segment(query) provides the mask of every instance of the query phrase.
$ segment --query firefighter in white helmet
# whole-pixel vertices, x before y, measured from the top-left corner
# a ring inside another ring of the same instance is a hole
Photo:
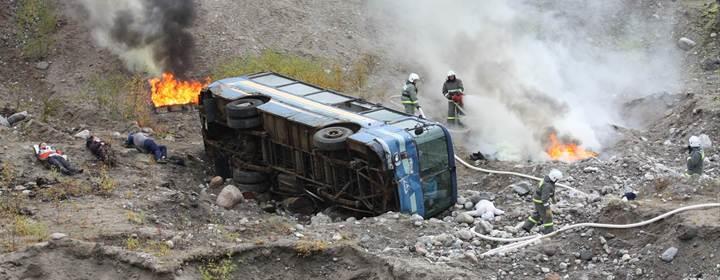
[[[552,211],[550,207],[551,203],[555,201],[555,185],[563,176],[562,172],[556,169],[552,169],[539,185],[533,195],[533,202],[535,211],[528,218],[522,227],[526,232],[530,232],[533,227],[537,225],[542,227],[542,234],[552,233],[554,224],[553,223]]]
[[[444,96],[448,101],[448,112],[447,121],[449,125],[456,125],[461,124],[460,120],[460,116],[463,114],[460,108],[463,108],[463,102],[464,88],[462,80],[457,78],[454,71],[450,70],[447,75],[446,81],[443,83],[442,92]]]
[[[691,136],[689,139],[689,144],[688,149],[689,155],[687,159],[687,170],[686,175],[690,176],[693,175],[702,175],[703,171],[704,160],[705,156],[702,148],[701,141],[700,137],[696,136]]]
[[[418,90],[417,83],[420,79],[419,75],[415,73],[411,73],[408,78],[404,85],[402,90],[401,101],[404,107],[405,113],[409,114],[414,115],[416,109],[420,109],[421,107],[418,100]]]

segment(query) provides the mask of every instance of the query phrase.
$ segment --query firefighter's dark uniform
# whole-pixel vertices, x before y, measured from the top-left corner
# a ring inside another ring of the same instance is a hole
[[[687,170],[686,175],[702,175],[703,171],[704,159],[705,158],[704,151],[699,147],[690,148],[690,154],[687,160]]]
[[[528,218],[522,227],[524,230],[529,232],[535,225],[542,226],[542,233],[549,233],[553,231],[553,225],[552,211],[550,207],[551,198],[554,202],[555,184],[547,175],[539,185],[533,196],[533,203],[536,210]]]
[[[460,118],[463,114],[458,107],[463,108],[463,101],[464,87],[461,79],[456,78],[453,80],[446,79],[443,85],[442,92],[444,96],[448,99],[448,113],[447,120],[448,124],[454,125],[461,124]]]
[[[405,113],[413,115],[415,114],[415,109],[419,107],[419,102],[417,97],[418,91],[417,86],[413,83],[407,80],[403,87],[401,99],[401,103],[402,103],[404,107]]]

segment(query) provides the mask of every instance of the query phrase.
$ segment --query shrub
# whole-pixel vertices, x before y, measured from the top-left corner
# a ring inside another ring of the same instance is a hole
[[[216,260],[208,261],[206,264],[199,267],[199,272],[200,270],[202,280],[227,280],[231,279],[231,274],[235,271],[236,267],[232,261],[229,254],[227,259],[220,260]]]
[[[322,240],[301,240],[296,243],[295,247],[295,251],[297,252],[299,256],[306,257],[313,255],[313,254],[325,251],[328,247],[328,243]]]
[[[18,38],[22,43],[22,54],[27,59],[34,60],[38,60],[47,56],[53,43],[52,36],[56,29],[57,23],[57,17],[55,13],[55,9],[49,1],[41,0],[20,0],[18,8],[16,20],[18,32]]]

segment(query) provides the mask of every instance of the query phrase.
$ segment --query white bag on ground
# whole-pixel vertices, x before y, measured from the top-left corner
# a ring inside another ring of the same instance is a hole
[[[504,214],[504,211],[496,208],[493,203],[487,200],[480,200],[475,206],[475,210],[466,212],[468,214],[474,217],[480,217],[485,220],[492,220],[496,216]]]

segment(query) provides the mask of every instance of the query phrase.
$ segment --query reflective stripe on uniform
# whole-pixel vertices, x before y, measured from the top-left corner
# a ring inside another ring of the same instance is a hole
[[[554,225],[551,221],[550,223],[546,223],[542,225],[545,227],[552,227]]]
[[[538,223],[534,218],[533,220],[532,216],[529,216],[528,219],[528,221],[532,222],[534,224],[538,224]]]
[[[544,204],[544,202],[542,200],[536,199],[533,198],[533,202],[540,204]]]
[[[401,101],[402,104],[416,104],[419,102],[417,101]]]
[[[460,118],[457,117],[449,117],[446,119],[451,120],[455,120]]]

